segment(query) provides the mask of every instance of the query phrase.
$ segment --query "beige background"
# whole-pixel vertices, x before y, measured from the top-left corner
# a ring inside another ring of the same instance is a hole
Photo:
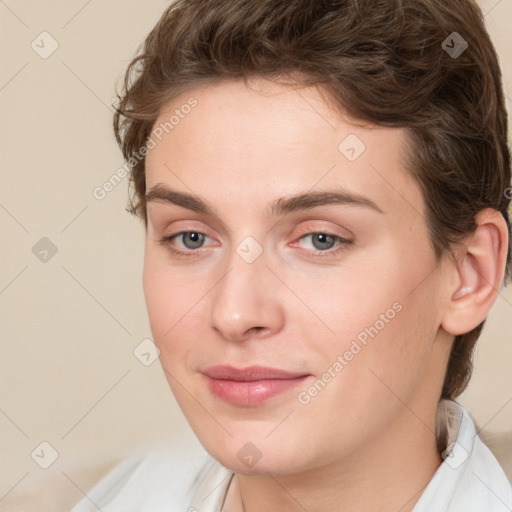
[[[167,0],[136,1],[132,0],[0,0],[1,65],[0,70],[0,168],[3,176],[0,194],[0,222],[2,233],[0,289],[1,329],[0,386],[0,512],[22,509],[16,498],[51,477],[50,489],[61,489],[68,505],[81,498],[94,479],[83,470],[161,439],[180,439],[191,434],[163,377],[158,361],[146,368],[132,353],[141,340],[151,337],[142,290],[143,226],[123,210],[126,204],[126,179],[102,200],[94,199],[92,189],[103,184],[123,163],[111,130],[114,87],[142,39],[168,4]],[[472,384],[460,401],[471,409],[477,421],[491,431],[512,431],[512,388],[510,362],[512,358],[512,285],[499,296],[479,345]],[[512,104],[512,0],[482,0],[488,28],[501,56],[509,112]],[[58,248],[56,254],[43,263],[32,252],[33,246],[45,236]],[[35,449],[45,440],[60,454],[52,467],[44,471],[30,456],[43,463],[50,450]],[[57,43],[59,48],[45,60],[31,47],[32,41],[40,53],[51,49],[50,36],[38,36],[46,30]],[[31,505],[33,510],[44,510],[43,497],[38,505]],[[54,511],[58,510],[59,493],[54,492]]]

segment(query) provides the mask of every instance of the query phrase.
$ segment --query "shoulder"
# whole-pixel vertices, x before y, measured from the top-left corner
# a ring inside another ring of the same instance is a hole
[[[512,487],[503,470],[494,456],[478,435],[473,419],[467,410],[455,401],[445,401],[438,410],[443,410],[442,421],[445,425],[448,433],[448,445],[442,456],[444,460],[436,472],[414,508],[414,512],[430,512],[434,510],[444,510],[448,512],[497,512],[503,510],[512,510]]]
[[[512,486],[503,469],[492,452],[475,432],[472,444],[469,451],[463,455],[468,458],[468,462],[462,475],[453,500],[459,506],[469,511],[478,510],[495,511],[512,509]],[[458,508],[453,506],[450,510]]]
[[[88,492],[81,501],[74,506],[71,512],[96,512],[99,508],[103,512],[136,512],[146,511],[157,512],[162,511],[170,512],[187,510],[198,485],[214,463],[214,459],[198,443],[182,447],[166,445],[155,446],[143,453],[137,453],[125,459],[117,465]]]

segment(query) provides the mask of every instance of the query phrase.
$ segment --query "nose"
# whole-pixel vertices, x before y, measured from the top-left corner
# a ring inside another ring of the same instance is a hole
[[[283,328],[285,316],[283,306],[279,292],[279,282],[271,271],[266,266],[264,254],[255,261],[249,264],[234,251],[226,267],[225,274],[212,291],[210,299],[211,315],[211,326],[223,339],[231,341],[242,341],[252,338],[261,338],[270,336],[278,332]]]

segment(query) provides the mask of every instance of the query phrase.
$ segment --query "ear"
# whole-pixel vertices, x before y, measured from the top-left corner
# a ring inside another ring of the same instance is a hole
[[[441,325],[444,330],[453,335],[459,335],[469,332],[483,322],[494,304],[496,300],[504,278],[509,242],[509,234],[506,222],[502,214],[496,210],[488,208],[478,213],[476,217],[477,229],[463,241],[463,248],[462,255],[458,257],[453,269],[457,274],[453,280],[454,286],[447,291],[451,294]]]

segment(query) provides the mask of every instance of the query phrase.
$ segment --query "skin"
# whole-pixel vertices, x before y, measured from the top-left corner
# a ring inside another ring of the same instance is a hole
[[[370,126],[333,112],[317,88],[292,88],[255,78],[248,87],[243,81],[231,80],[195,88],[173,99],[163,108],[156,127],[193,96],[199,104],[152,149],[146,159],[146,191],[159,184],[199,198],[212,208],[212,216],[159,200],[149,201],[143,282],[151,329],[169,385],[192,428],[210,455],[237,474],[246,512],[262,510],[306,511],[358,511],[411,510],[442,460],[435,446],[434,419],[453,336],[486,314],[497,296],[488,290],[480,295],[478,257],[436,261],[429,239],[421,190],[405,169],[402,156],[407,137],[403,130]],[[240,367],[259,365],[312,374],[304,384],[255,406],[234,406],[210,393],[201,370],[216,363]],[[278,199],[305,192],[324,191],[339,187],[373,201],[382,212],[359,204],[331,204],[275,216],[269,215],[269,206]],[[306,405],[298,401],[299,392],[308,390],[351,346],[352,341],[397,303],[402,308]],[[481,220],[488,227],[475,242],[487,250],[497,238],[496,263],[486,275],[492,285],[503,275],[503,226],[492,212]],[[355,134],[367,147],[355,161],[349,161],[337,147],[350,134]],[[263,252],[249,264],[235,250],[248,237],[254,237]],[[236,454],[248,441],[258,448],[262,458],[250,468]],[[350,244],[331,239],[333,247],[324,249],[312,233],[326,233],[348,239]],[[206,233],[203,246],[196,250],[180,233],[186,231]],[[467,285],[474,291],[454,300],[456,292]],[[177,235],[164,245],[162,238]],[[171,249],[190,255],[176,256]]]

